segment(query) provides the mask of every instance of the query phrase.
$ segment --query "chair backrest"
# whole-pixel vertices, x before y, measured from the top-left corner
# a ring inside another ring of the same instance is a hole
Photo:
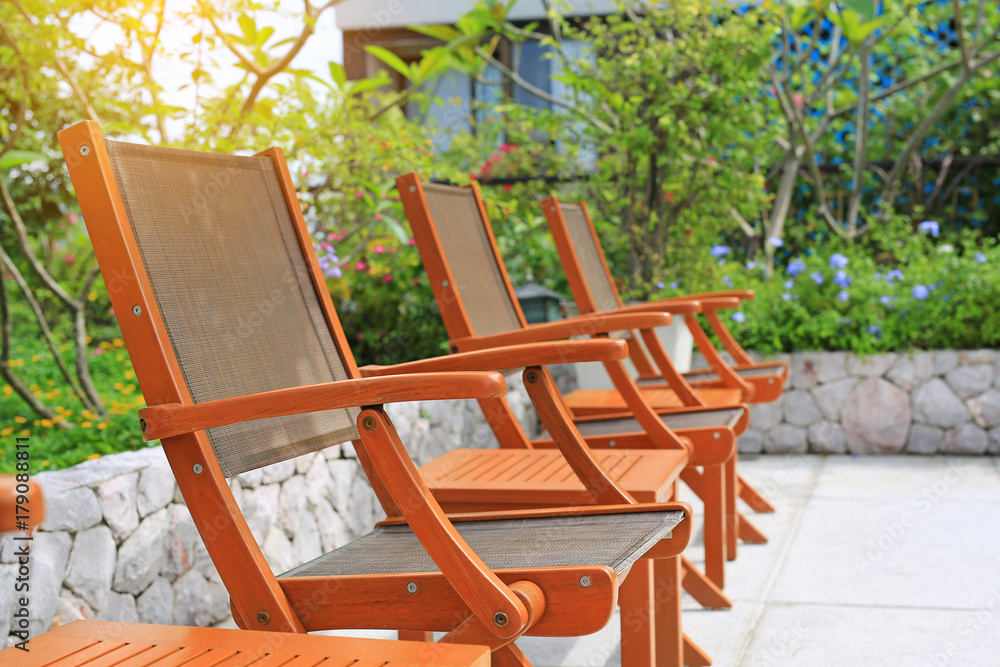
[[[414,172],[397,178],[397,185],[426,270],[441,310],[442,317],[451,338],[497,334],[525,327],[526,323],[496,244],[478,188],[475,183],[462,187],[434,184],[422,184]]]
[[[291,215],[285,161],[272,159],[272,155],[229,156],[104,141],[106,153],[129,225],[119,231],[138,252],[131,258],[150,286],[153,298],[148,303],[164,326],[170,348],[160,350],[177,369],[193,404],[277,389],[335,381],[358,376],[325,287],[305,255],[313,252],[305,227]],[[205,434],[226,477],[356,438],[357,408],[275,418],[208,429]],[[157,353],[142,341],[125,337],[132,359]],[[160,381],[135,369],[148,403],[157,392],[145,386]],[[124,311],[115,303],[119,320],[134,318],[131,305]],[[111,267],[101,264],[106,277]]]
[[[575,299],[583,312],[605,311],[620,308],[623,304],[607,263],[592,221],[585,203],[573,204],[561,203],[554,195],[542,201],[542,205]]]

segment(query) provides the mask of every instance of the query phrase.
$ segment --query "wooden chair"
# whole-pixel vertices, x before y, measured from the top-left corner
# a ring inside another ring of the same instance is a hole
[[[648,313],[609,315],[603,313],[550,323],[527,326],[495,243],[476,184],[460,187],[421,183],[414,172],[397,178],[397,186],[419,250],[449,335],[452,353],[584,335],[604,336],[609,332],[633,329],[649,330],[658,325],[639,317]],[[736,434],[745,429],[749,418],[745,405],[654,412],[619,359],[603,362],[629,407],[610,418],[578,420],[576,425],[592,446],[614,446],[618,441],[632,447],[675,449],[682,447],[685,439],[693,442],[693,452],[703,452],[682,471],[681,477],[705,502],[705,543],[707,580],[720,592],[724,582],[724,563],[728,556],[727,524],[738,524],[735,513],[730,517],[726,497],[725,464],[735,453]],[[704,595],[692,586],[686,588],[704,605],[712,608],[729,605],[719,594]],[[519,446],[517,435],[499,438],[503,446]],[[535,445],[553,447],[559,438],[542,440]],[[692,582],[697,579],[692,565]]]
[[[234,620],[244,629],[299,633],[338,628],[382,628],[447,632],[443,642],[488,645],[495,665],[527,665],[513,642],[522,635],[575,636],[595,632],[611,618],[616,602],[645,623],[631,624],[621,643],[625,665],[680,664],[683,645],[668,634],[679,626],[679,594],[661,603],[653,597],[652,572],[679,591],[681,552],[689,539],[689,509],[683,502],[586,506],[446,516],[409,457],[382,405],[400,400],[497,399],[505,392],[503,376],[492,372],[423,373],[361,379],[330,299],[280,148],[244,158],[105,141],[96,123],[83,121],[58,135],[73,183],[147,407],[138,411],[143,439],[160,441],[197,527],[231,597]],[[281,575],[273,576],[231,493],[225,478],[347,440],[353,441],[361,463],[388,518],[366,536]],[[601,341],[605,356],[625,355],[615,342]]]
[[[710,367],[678,374],[671,364],[659,338],[645,333],[642,339],[656,363],[652,364],[640,345],[630,346],[630,356],[638,372],[637,384],[646,392],[661,392],[665,385],[675,389],[683,383],[696,388],[738,387],[744,391],[744,400],[751,403],[773,402],[781,396],[788,371],[787,362],[754,362],[734,338],[719,316],[719,311],[738,307],[740,301],[754,298],[753,290],[735,290],[700,294],[627,306],[622,301],[585,202],[565,205],[554,195],[542,201],[542,206],[575,300],[581,313],[664,312],[687,315],[683,320]],[[744,480],[739,478],[739,496],[757,512],[774,512],[774,507]],[[736,363],[731,367],[713,344],[698,321],[697,311],[704,315],[715,335]],[[688,405],[704,404],[697,393],[679,389]],[[701,309],[690,309],[689,300],[697,300]]]
[[[440,644],[430,646],[407,642],[341,637],[294,635],[286,633],[172,626],[88,620],[78,620],[61,626],[30,640],[25,651],[12,646],[0,652],[0,663],[7,667],[67,667],[81,665],[89,667],[175,667],[179,665],[223,667],[275,667],[282,664],[288,667],[416,667],[490,667],[490,653],[487,647]]]
[[[20,478],[16,475],[0,475],[0,534],[17,531],[35,530],[45,519],[45,507],[42,490],[39,484],[28,479],[26,475]]]

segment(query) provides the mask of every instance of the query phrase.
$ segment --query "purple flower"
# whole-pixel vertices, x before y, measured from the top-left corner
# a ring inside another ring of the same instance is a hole
[[[794,278],[801,273],[805,271],[805,265],[802,260],[797,258],[789,263],[786,270],[788,274]]]
[[[727,287],[731,288],[734,286],[733,285],[732,281],[728,275],[724,275],[722,279],[724,283]]]
[[[786,290],[789,290],[793,288],[795,283],[794,280],[788,280],[783,285]]]
[[[886,274],[884,278],[885,282],[890,284],[896,281],[900,281],[904,279],[904,274],[898,269],[893,269]]]
[[[810,278],[818,285],[823,284],[824,280],[823,275],[818,272],[814,272],[810,274]]]
[[[835,275],[833,282],[838,286],[842,288],[847,288],[851,285],[852,279],[842,270],[838,270]]]
[[[724,257],[729,254],[730,250],[729,246],[723,245],[716,245],[711,248],[710,252],[713,258],[720,258]]]
[[[787,301],[788,301],[792,300],[792,296],[790,293],[786,292],[782,294],[782,300]]]
[[[919,223],[918,228],[921,232],[929,234],[933,237],[938,237],[940,232],[940,227],[939,222],[927,220]]]
[[[891,302],[891,298],[886,295],[882,295],[879,300],[881,304],[885,305],[889,305]]]
[[[868,333],[874,336],[879,339],[883,338],[882,337],[882,333],[878,325],[872,325],[868,327]]]
[[[679,285],[678,281],[674,281],[670,283],[670,288],[672,289],[676,289],[680,286]]]
[[[977,252],[974,257],[974,261],[979,264],[985,264],[987,261],[985,254],[981,252]]]
[[[771,237],[767,239],[767,243],[776,248],[779,248],[783,246],[783,240],[778,237]]]
[[[834,269],[842,269],[847,266],[849,262],[848,258],[843,255],[844,254],[836,253],[831,256],[829,263],[830,267]]]
[[[656,283],[656,287],[661,290],[664,289],[665,285],[663,281],[659,281]]]
[[[342,270],[337,266],[334,266],[324,269],[324,275],[327,277],[338,278],[342,278]]]
[[[920,284],[913,287],[911,294],[915,298],[919,300],[924,300],[929,296],[930,290],[924,285]]]
[[[846,302],[851,298],[848,292],[844,290],[841,290],[836,297],[837,301]]]
[[[739,311],[735,311],[731,316],[731,319],[739,323],[745,322],[746,318],[745,314]]]

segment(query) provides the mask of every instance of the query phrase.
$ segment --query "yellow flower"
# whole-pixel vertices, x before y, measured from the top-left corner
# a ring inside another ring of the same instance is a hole
[[[114,388],[119,391],[123,390],[124,388],[124,384],[120,382],[114,384]]]
[[[14,392],[13,387],[9,385],[5,385],[3,389],[3,393],[5,397],[11,396],[10,395]]]
[[[92,426],[92,422],[88,421],[85,421],[81,423],[81,427],[85,428],[89,428]]]
[[[94,453],[96,454],[92,454],[87,457],[88,460],[93,460],[97,459],[101,457],[101,456],[102,455]]]
[[[20,436],[25,437],[30,436],[31,432],[29,430],[25,429],[20,432]]]
[[[123,361],[125,357],[124,356],[123,354],[119,353],[120,354],[116,354],[115,357],[116,361]]]
[[[0,431],[0,436],[8,436],[12,434],[14,430],[13,427],[8,427],[1,430]]]
[[[32,394],[37,398],[41,398],[43,397],[43,393],[40,391],[36,391]]]
[[[23,424],[27,422],[27,419],[21,416],[16,416],[15,415],[14,420],[16,423]]]
[[[102,422],[97,425],[98,430],[103,430],[107,428],[107,424],[104,422]]]
[[[135,376],[134,371],[129,370],[124,373],[125,378],[128,379],[133,379]]]
[[[43,460],[41,464],[44,467],[49,467],[51,464],[51,462],[47,460]]]
[[[89,344],[90,343],[92,342],[92,338],[90,336],[86,336],[85,338],[85,342]]]
[[[89,410],[86,409],[82,411],[81,415],[85,418],[90,419],[94,419],[94,417],[93,413]]]
[[[93,291],[89,293],[87,297],[90,302],[96,301],[97,297],[98,299],[98,295],[97,293]]]
[[[12,359],[7,363],[11,367],[20,367],[24,366],[24,360],[20,359]]]
[[[40,424],[44,427],[49,428],[53,427],[54,424],[52,420],[48,419],[43,419]]]
[[[31,360],[33,362],[38,362],[42,359],[41,358],[40,356],[36,354],[37,355],[32,355]]]
[[[113,345],[116,347],[123,347],[125,342],[121,339],[117,338],[113,340]]]

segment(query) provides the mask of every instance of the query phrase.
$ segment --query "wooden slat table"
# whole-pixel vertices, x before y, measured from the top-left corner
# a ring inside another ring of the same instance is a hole
[[[81,665],[88,667],[208,667],[400,667],[422,665],[438,665],[450,667],[490,667],[490,655],[487,647],[251,631],[138,624],[82,620],[67,624],[30,640],[28,653],[13,647],[0,652],[0,665],[7,667],[69,667]]]

